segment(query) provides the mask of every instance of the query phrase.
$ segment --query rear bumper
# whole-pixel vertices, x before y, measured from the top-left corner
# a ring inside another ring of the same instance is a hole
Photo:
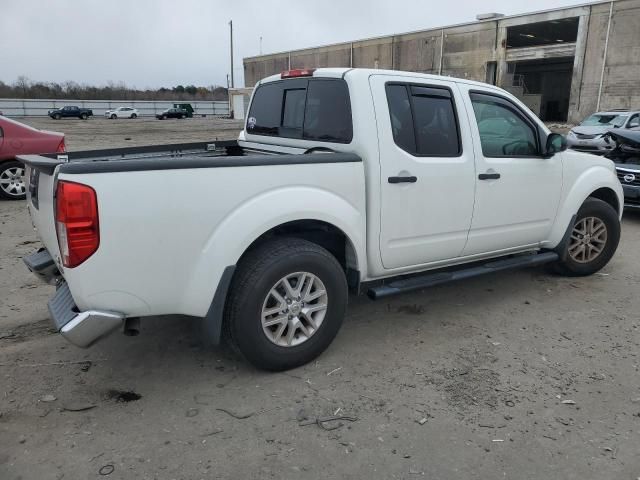
[[[54,296],[49,300],[48,305],[50,316],[56,328],[66,340],[79,347],[86,348],[122,325],[124,319],[123,315],[111,312],[99,311],[92,311],[78,312],[67,283],[63,281],[59,286]]]
[[[44,249],[22,259],[33,273],[49,283],[55,280],[57,284],[57,291],[48,303],[50,317],[56,329],[69,342],[79,347],[86,348],[122,325],[125,316],[119,313],[93,310],[79,312],[69,289],[68,285],[60,275],[49,253]],[[55,274],[51,268],[55,269]]]

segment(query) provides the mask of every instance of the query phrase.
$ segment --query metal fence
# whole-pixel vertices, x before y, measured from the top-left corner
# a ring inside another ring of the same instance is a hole
[[[46,116],[48,111],[70,105],[91,109],[96,116],[104,115],[105,111],[119,107],[131,107],[136,108],[140,116],[152,116],[174,106],[174,103],[190,103],[194,109],[194,115],[229,116],[229,105],[227,101],[194,101],[190,102],[184,101],[179,102],[167,101],[142,101],[138,100],[128,101],[92,100],[58,100],[36,99],[0,99],[0,111],[7,116]]]

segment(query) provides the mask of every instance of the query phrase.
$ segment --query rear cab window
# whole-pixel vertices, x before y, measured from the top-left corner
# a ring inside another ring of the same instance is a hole
[[[353,136],[351,109],[348,88],[345,80],[329,78],[296,78],[267,83],[257,88],[250,107],[246,128],[248,134],[337,143],[350,143]]]

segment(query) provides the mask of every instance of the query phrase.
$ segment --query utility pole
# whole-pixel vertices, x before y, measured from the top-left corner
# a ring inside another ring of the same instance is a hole
[[[229,21],[230,31],[230,54],[231,70],[230,75],[231,73],[231,88],[234,88],[234,70],[233,49],[233,25],[232,20]]]

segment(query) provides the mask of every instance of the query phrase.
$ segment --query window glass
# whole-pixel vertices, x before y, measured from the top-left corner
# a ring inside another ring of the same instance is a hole
[[[307,99],[304,122],[304,139],[344,143],[349,143],[352,138],[352,124],[350,104],[348,89],[344,81],[336,80],[311,80],[308,85]]]
[[[457,156],[460,152],[460,145],[457,124],[453,108],[452,99],[449,97],[412,94],[416,142],[417,142],[417,153],[421,155],[444,156]]]
[[[515,106],[511,108],[500,100],[492,100],[490,96],[480,95],[472,95],[472,102],[480,136],[483,154],[488,157],[538,156],[537,139],[536,134],[533,128],[517,111]]]
[[[416,153],[416,147],[411,109],[408,93],[405,85],[386,85],[386,91],[390,115],[391,127],[395,143],[404,150],[410,153]]]
[[[628,128],[632,128],[639,127],[640,125],[640,115],[638,114],[636,114],[632,116],[627,126]]]
[[[344,80],[316,79],[289,79],[260,86],[254,94],[247,121],[247,133],[251,134],[281,136],[281,137],[342,143],[349,143],[352,138],[352,122],[348,89]]]
[[[601,113],[597,114],[594,114],[588,117],[582,122],[579,124],[582,126],[590,126],[613,127],[619,127],[623,125],[626,121],[628,117],[628,114],[606,114]]]
[[[283,128],[297,129],[301,132],[303,125],[305,109],[306,89],[291,89],[284,91],[284,100],[282,124]]]
[[[282,106],[282,88],[281,83],[269,83],[259,87],[255,94],[252,102],[247,125],[248,132],[252,134],[273,135],[278,135]]]

